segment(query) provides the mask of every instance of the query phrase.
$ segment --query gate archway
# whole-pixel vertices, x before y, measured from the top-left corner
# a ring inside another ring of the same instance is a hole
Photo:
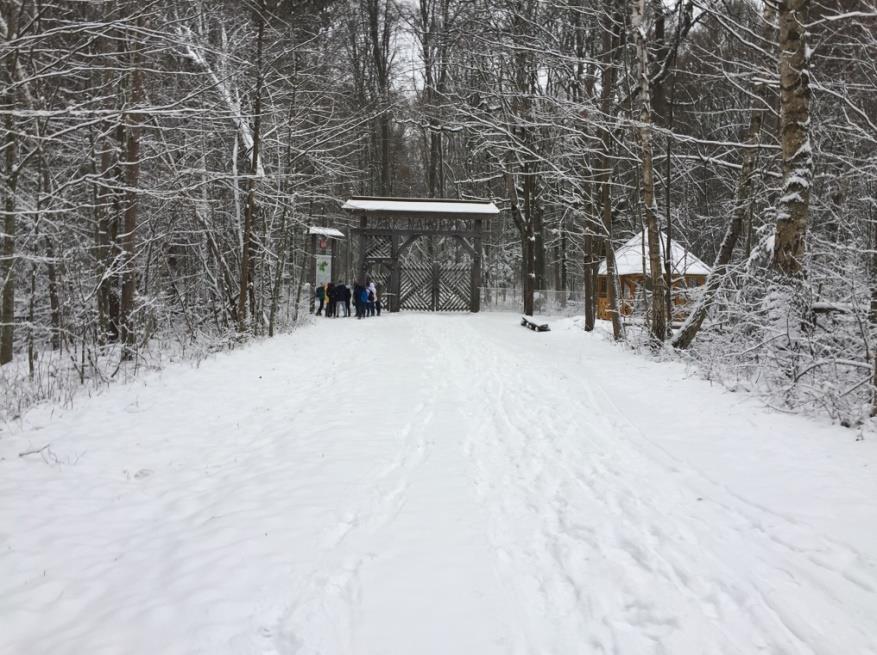
[[[405,309],[428,311],[480,311],[483,221],[496,216],[500,210],[490,201],[388,198],[354,196],[341,207],[359,217],[359,224],[351,230],[358,236],[359,256],[357,272],[361,280],[369,273],[382,283],[389,311],[396,312]],[[401,257],[421,236],[444,236],[456,239],[472,260],[469,265],[402,265]]]

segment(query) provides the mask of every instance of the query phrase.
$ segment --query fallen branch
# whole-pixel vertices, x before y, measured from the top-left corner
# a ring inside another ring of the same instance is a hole
[[[43,446],[42,448],[29,450],[19,453],[18,457],[24,457],[30,455],[43,453],[42,452],[47,449],[51,445],[48,443]]]

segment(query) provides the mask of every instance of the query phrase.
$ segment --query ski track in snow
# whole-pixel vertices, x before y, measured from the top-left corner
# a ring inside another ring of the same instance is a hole
[[[762,410],[753,401],[687,378],[681,366],[648,362],[562,321],[544,335],[520,329],[515,315],[412,315],[363,320],[323,320],[294,334],[213,358],[197,369],[178,366],[51,415],[46,407],[29,413],[22,428],[0,433],[0,653],[256,653],[286,655],[408,653],[620,654],[877,653],[877,450],[872,442],[855,443],[851,431]],[[17,452],[51,442],[53,464]]]

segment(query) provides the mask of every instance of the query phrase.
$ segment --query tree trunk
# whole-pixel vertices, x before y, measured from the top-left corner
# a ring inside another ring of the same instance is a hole
[[[390,89],[390,48],[391,26],[391,3],[385,2],[383,16],[381,12],[381,0],[367,0],[366,5],[369,37],[371,46],[377,96],[381,106],[381,113],[378,117],[379,141],[377,145],[379,149],[379,195],[390,195],[392,187],[390,157],[390,125],[391,117],[389,113],[390,105],[389,93]]]
[[[585,319],[584,331],[592,331],[596,324],[597,293],[596,286],[597,266],[599,262],[596,256],[595,241],[599,235],[596,214],[599,206],[594,197],[594,185],[590,184],[590,192],[585,202],[585,213],[586,217],[584,227],[583,250],[584,257],[583,268],[583,288]]]
[[[5,142],[5,170],[6,176],[4,206],[4,235],[2,241],[2,257],[0,257],[0,283],[2,283],[2,296],[0,296],[0,366],[13,360],[14,315],[15,275],[15,213],[16,205],[15,201],[17,173],[15,169],[17,146],[12,112],[5,116],[6,137]],[[12,107],[11,92],[6,99],[5,106]]]
[[[598,178],[603,232],[607,264],[607,291],[609,311],[613,328],[613,336],[616,341],[624,339],[624,329],[619,309],[618,280],[612,240],[613,217],[611,191],[612,165],[611,153],[613,138],[609,126],[604,128],[601,142],[601,151],[600,166]],[[620,39],[619,31],[621,22],[617,5],[613,1],[613,13],[603,13],[601,55],[601,113],[607,117],[612,114],[613,98],[615,82],[615,70],[612,58],[618,48]]]
[[[16,223],[15,219],[17,182],[18,172],[16,168],[17,150],[16,129],[13,112],[16,102],[14,84],[18,52],[7,54],[5,81],[8,89],[1,103],[7,111],[4,120],[5,139],[3,144],[5,152],[4,214],[2,248],[0,252],[0,283],[2,287],[0,294],[0,366],[13,360],[15,277],[15,235]],[[14,3],[8,3],[4,10],[7,29],[6,37],[10,41],[14,39],[17,31],[16,24],[18,9]]]
[[[524,314],[533,316],[534,310],[534,294],[537,280],[536,241],[536,229],[535,222],[538,209],[535,204],[534,179],[528,172],[525,165],[524,186],[523,213],[522,250],[523,257],[522,266],[524,301]]]
[[[253,226],[256,207],[256,184],[259,159],[261,116],[262,72],[262,52],[264,36],[264,19],[261,6],[255,10],[258,27],[256,67],[256,82],[254,102],[253,148],[250,173],[247,183],[247,197],[245,210],[239,296],[238,301],[238,330],[243,333],[247,328],[247,302],[249,297],[251,310],[255,311],[254,302],[255,291],[252,277],[254,270],[254,249]]]
[[[61,313],[56,267],[55,263],[56,259],[54,245],[50,236],[46,234],[45,241],[46,245],[48,288],[50,306],[51,328],[51,346],[53,350],[58,350],[61,345],[62,332]]]
[[[665,296],[665,308],[668,332],[672,332],[673,312],[673,272],[672,249],[672,229],[673,225],[671,199],[671,142],[668,137],[666,145],[665,172],[666,231],[666,241],[664,249],[664,258]],[[681,271],[684,277],[685,271]]]
[[[421,40],[424,78],[424,109],[427,116],[427,191],[429,197],[444,197],[444,172],[443,168],[444,150],[444,143],[442,131],[441,109],[438,105],[438,101],[444,93],[447,74],[447,32],[449,20],[449,0],[419,0],[419,36]]]
[[[56,268],[56,258],[54,246],[51,236],[47,234],[44,238],[46,253],[46,265],[47,269],[51,332],[50,341],[53,350],[59,349],[61,341],[61,315]],[[40,175],[43,196],[48,200],[52,196],[53,188],[49,163],[46,158],[45,151],[41,151],[39,159],[40,167]],[[43,205],[41,198],[37,202],[41,213],[46,209]]]
[[[872,354],[873,360],[873,364],[871,384],[871,409],[870,413],[871,417],[877,416],[877,347],[874,347],[874,336],[877,335],[877,230],[873,230],[870,259],[871,294],[870,301],[869,322],[871,330],[871,343],[874,351]]]
[[[534,176],[531,180],[530,202],[531,212],[531,222],[533,226],[534,270],[534,289],[547,289],[546,277],[545,273],[546,269],[543,210],[539,195],[538,184]]]
[[[609,310],[613,327],[613,336],[616,341],[624,339],[624,330],[619,307],[619,290],[614,248],[612,241],[613,214],[611,203],[611,172],[608,154],[606,154],[603,163],[606,172],[602,174],[605,178],[601,185],[601,200],[603,216],[603,225],[605,233],[607,272],[607,290]]]
[[[381,140],[381,195],[388,196],[392,194],[392,186],[390,156],[390,115],[387,113],[383,113],[380,118]],[[384,94],[384,112],[388,112],[390,104],[388,94]]]
[[[138,217],[138,199],[137,190],[140,172],[140,125],[143,117],[138,110],[144,99],[143,74],[139,59],[139,44],[133,43],[131,52],[130,91],[129,106],[126,116],[126,196],[123,231],[121,238],[122,259],[122,284],[119,316],[120,336],[123,360],[132,359],[135,342],[135,332],[132,317],[136,285],[135,252],[135,235]]]
[[[281,218],[280,235],[280,252],[277,257],[277,267],[275,273],[275,277],[271,293],[271,303],[269,313],[268,336],[274,337],[275,319],[279,302],[280,294],[288,249],[287,220],[287,208],[284,207]]]
[[[785,276],[797,276],[802,273],[813,166],[812,154],[809,135],[810,121],[809,55],[807,48],[805,28],[808,18],[810,0],[782,0],[779,4],[779,23],[781,134],[784,186],[777,208],[777,219],[773,255],[773,268]]]
[[[645,0],[633,0],[632,9],[631,28],[636,37],[637,53],[640,82],[640,106],[638,134],[641,146],[642,172],[642,198],[647,237],[649,268],[649,276],[651,283],[651,337],[659,343],[667,338],[665,303],[664,276],[661,269],[660,240],[655,192],[651,127],[651,113],[649,68],[646,27],[644,23]]]
[[[593,255],[594,251],[593,242],[593,237],[587,230],[583,242],[584,257],[583,276],[583,292],[584,300],[585,320],[584,331],[591,331],[595,328],[596,314],[596,299],[594,278]]]
[[[97,175],[101,182],[96,184],[94,210],[95,234],[94,261],[99,281],[96,297],[100,335],[100,342],[103,343],[112,330],[116,329],[116,324],[110,322],[110,296],[113,291],[111,284],[114,278],[106,273],[111,266],[110,247],[110,236],[111,222],[116,218],[112,216],[113,200],[111,196],[113,192],[109,187],[109,180],[113,164],[109,138],[103,138],[98,141],[100,150],[99,155],[99,169]]]
[[[533,226],[531,221],[526,221],[526,229],[522,234],[522,248],[523,258],[522,265],[523,287],[524,314],[530,316],[534,315],[534,301],[535,279],[536,275],[535,268],[535,255]]]
[[[567,271],[567,236],[566,231],[561,225],[561,250],[560,267],[561,271],[560,276],[560,289],[563,293],[564,304],[566,302],[568,286]]]
[[[293,313],[293,324],[297,324],[299,315],[299,309],[301,301],[301,294],[304,287],[308,270],[310,266],[309,262],[313,262],[313,249],[309,252],[306,245],[303,245],[303,254],[299,272],[299,276],[296,290]],[[311,306],[311,313],[313,313],[313,306],[314,289],[310,286],[310,292],[311,298],[310,302]],[[294,258],[292,269],[294,275],[295,267],[295,260]],[[293,252],[297,252],[294,247],[295,241],[293,237]]]

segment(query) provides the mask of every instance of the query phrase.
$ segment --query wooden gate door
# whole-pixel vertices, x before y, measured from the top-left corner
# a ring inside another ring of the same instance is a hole
[[[425,311],[470,311],[470,269],[468,264],[459,264],[440,266],[436,263],[431,266],[422,265],[408,266],[402,268],[400,296],[400,308],[404,310]]]
[[[471,281],[470,264],[453,264],[442,267],[440,273],[438,281],[438,296],[435,308],[439,311],[470,311]]]
[[[431,266],[405,266],[402,270],[400,285],[400,309],[404,310],[425,311],[434,311],[433,278],[433,271]]]

